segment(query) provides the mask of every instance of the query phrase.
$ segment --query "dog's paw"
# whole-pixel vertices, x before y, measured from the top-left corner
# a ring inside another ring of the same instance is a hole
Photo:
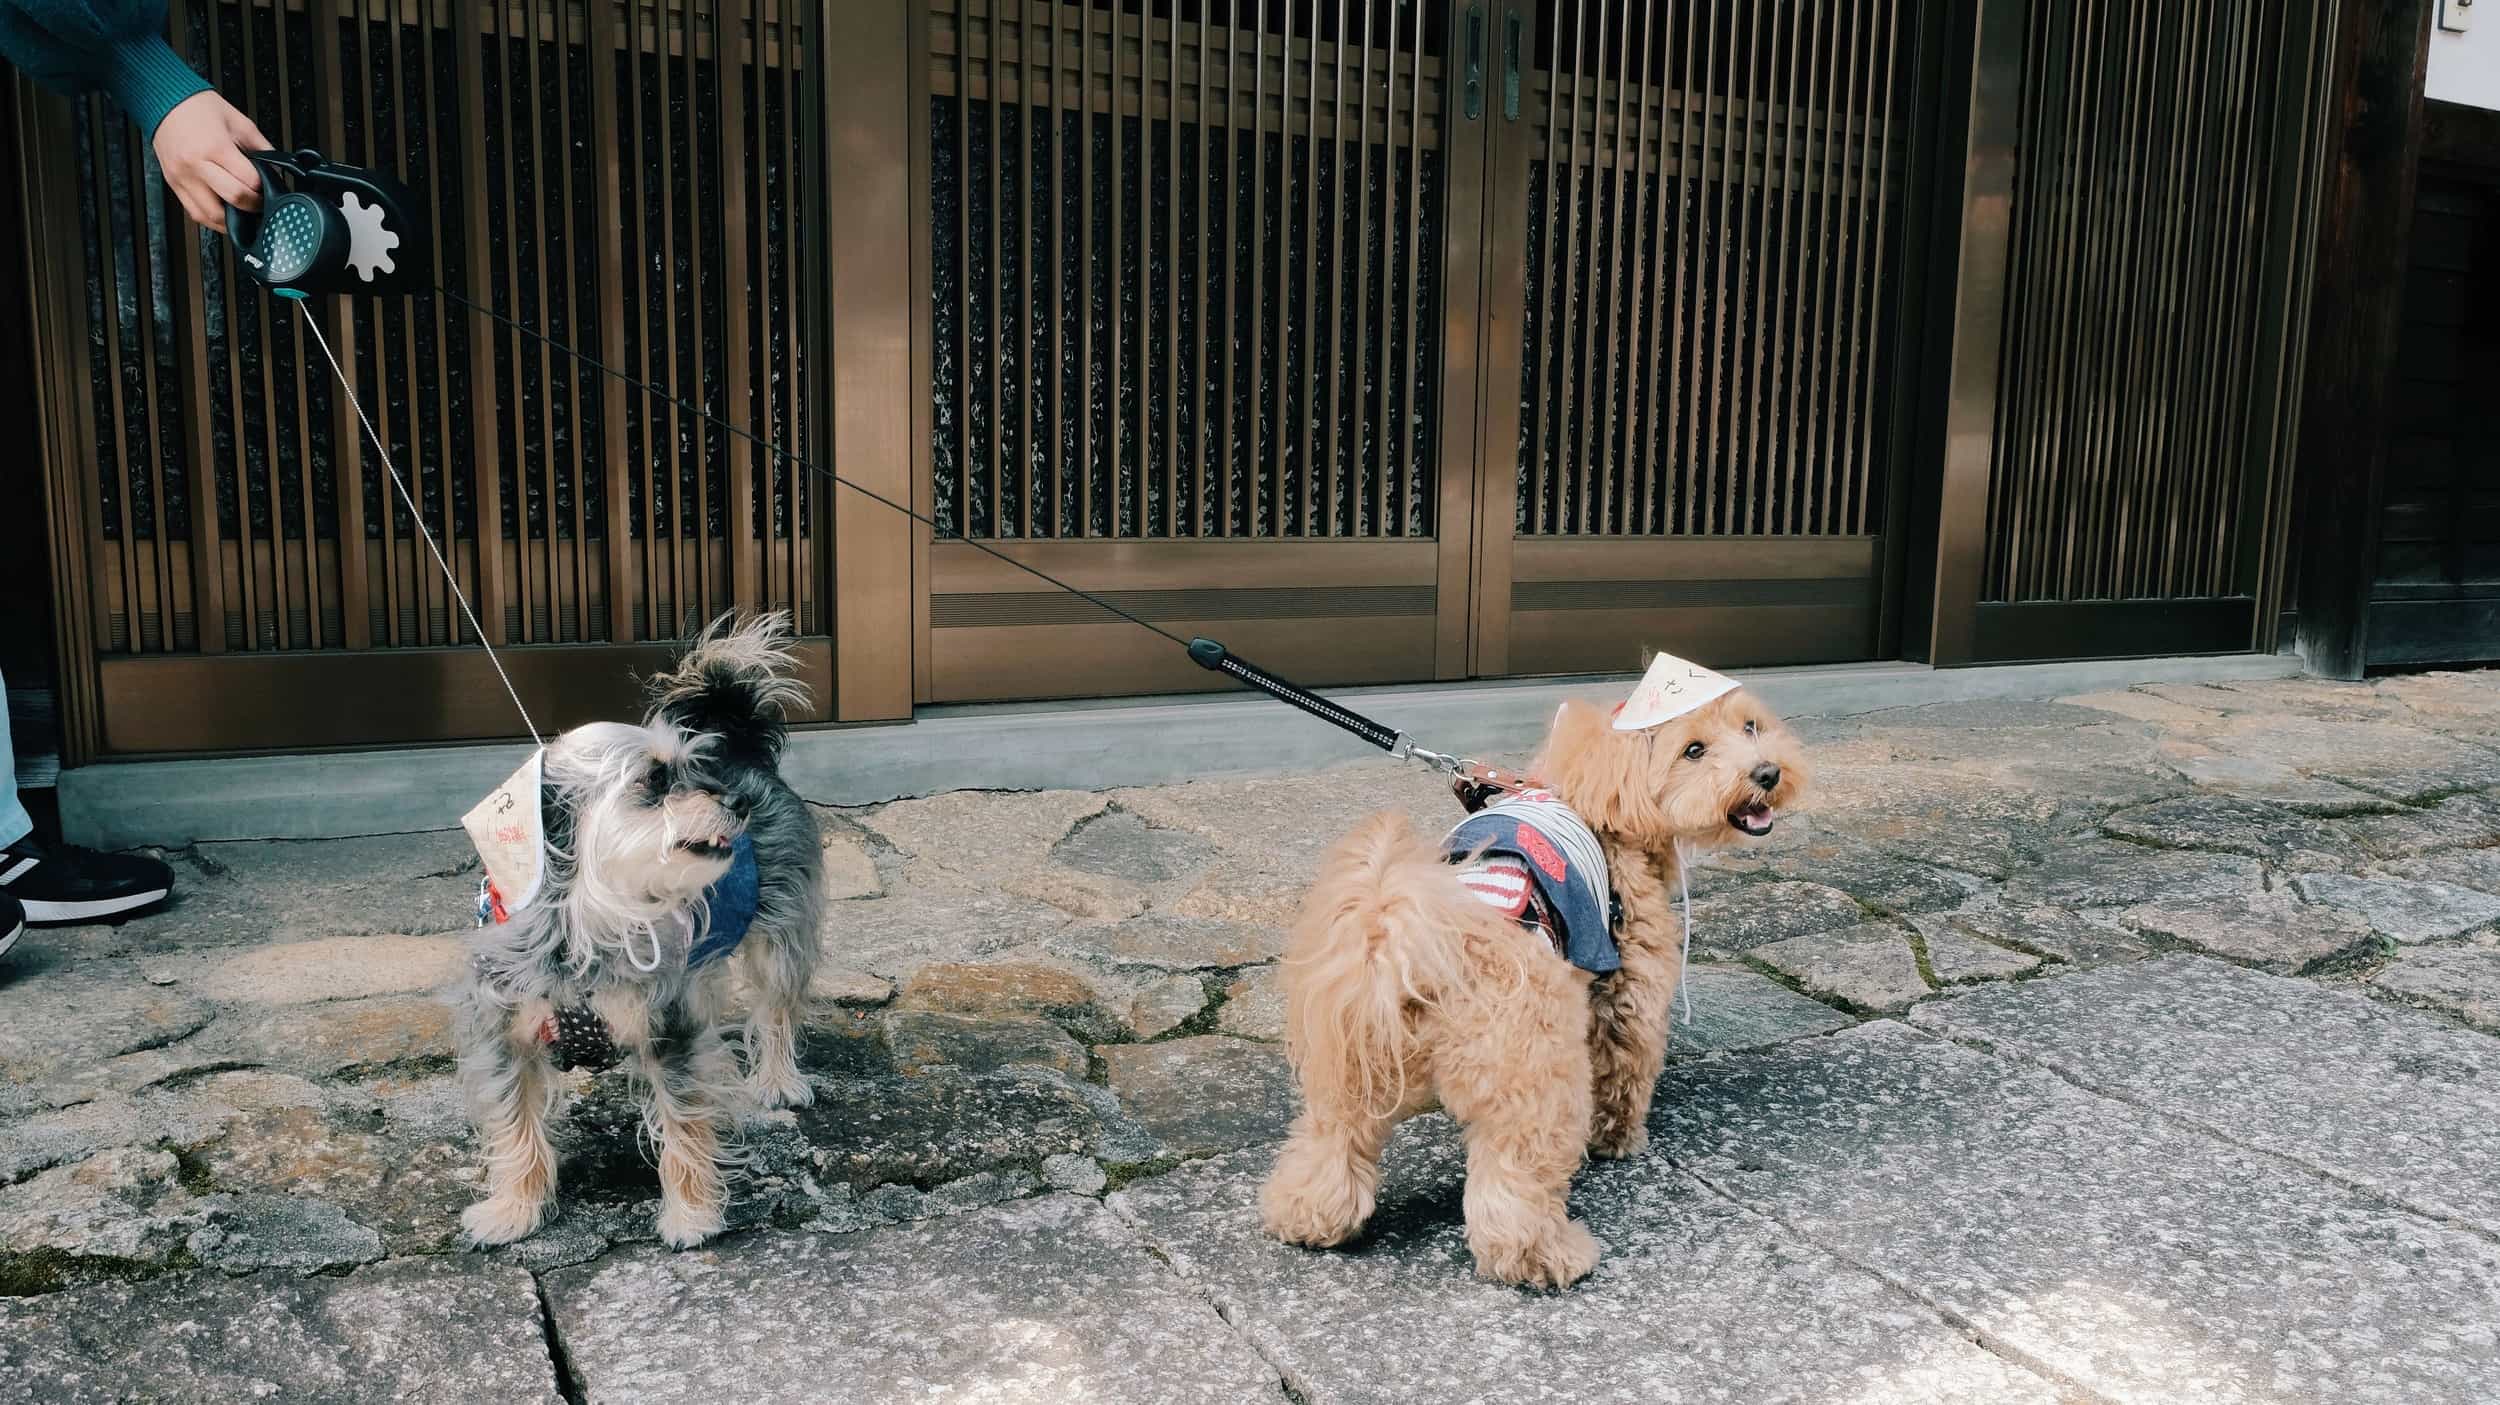
[[[1359,1233],[1373,1211],[1373,1194],[1356,1176],[1344,1175],[1318,1180],[1291,1181],[1282,1167],[1261,1190],[1262,1221],[1268,1233],[1282,1242],[1314,1248],[1333,1248],[1346,1242]]]
[[[478,1247],[491,1247],[515,1242],[535,1232],[547,1218],[550,1205],[547,1201],[530,1202],[511,1197],[495,1197],[469,1206],[461,1215],[462,1227],[468,1239]]]
[[[1593,1269],[1602,1253],[1599,1243],[1580,1220],[1558,1221],[1527,1241],[1477,1246],[1475,1254],[1478,1276],[1494,1281],[1543,1289],[1563,1289],[1577,1282]]]
[[[757,1107],[764,1110],[810,1106],[815,1099],[815,1088],[794,1066],[785,1065],[780,1071],[758,1069],[748,1077],[749,1094]]]
[[[1594,1158],[1615,1160],[1628,1159],[1639,1155],[1647,1148],[1648,1136],[1645,1128],[1637,1125],[1627,1129],[1598,1131],[1589,1144],[1589,1152]]]
[[[724,1217],[719,1207],[684,1204],[664,1204],[655,1224],[660,1240],[671,1249],[684,1250],[698,1246],[721,1232],[724,1226]]]

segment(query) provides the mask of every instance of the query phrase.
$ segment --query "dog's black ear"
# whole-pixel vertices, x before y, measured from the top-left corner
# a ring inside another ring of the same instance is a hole
[[[570,855],[574,846],[574,820],[571,808],[564,803],[555,787],[542,784],[540,791],[540,804],[545,848],[551,853]]]

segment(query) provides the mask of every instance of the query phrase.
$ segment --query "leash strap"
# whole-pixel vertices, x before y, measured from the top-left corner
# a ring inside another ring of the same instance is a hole
[[[1400,748],[1411,745],[1402,733],[1304,689],[1227,650],[1221,642],[1201,637],[1190,640],[1186,648],[1192,660],[1207,670],[1223,673],[1361,738],[1365,742],[1394,755],[1408,754]]]

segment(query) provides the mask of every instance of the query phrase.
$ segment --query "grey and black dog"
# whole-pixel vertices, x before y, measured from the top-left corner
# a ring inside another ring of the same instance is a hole
[[[557,1054],[586,1036],[625,1064],[645,1097],[644,1133],[656,1147],[662,1198],[656,1229],[670,1247],[695,1246],[721,1230],[726,1199],[724,1136],[737,1107],[804,1105],[813,1095],[795,1060],[795,1041],[819,947],[822,857],[816,821],[778,773],[787,711],[807,701],[793,674],[789,617],[778,612],[742,621],[726,616],[695,639],[670,670],[649,680],[650,714],[640,723],[597,722],[566,732],[547,747],[542,795],[548,859],[537,897],[506,920],[479,928],[455,1003],[460,1072],[487,1161],[487,1197],[462,1215],[469,1238],[480,1245],[511,1242],[535,1232],[553,1207],[558,1168],[547,1125],[560,1095]],[[751,876],[754,914],[733,961],[705,959],[727,944],[713,922]],[[749,999],[744,1078],[724,1033],[733,1005],[732,966]],[[743,849],[754,856],[752,874],[731,875]]]

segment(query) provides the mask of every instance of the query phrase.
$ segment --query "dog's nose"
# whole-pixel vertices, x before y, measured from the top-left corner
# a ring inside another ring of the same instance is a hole
[[[722,803],[734,816],[743,819],[747,817],[751,809],[751,800],[742,794],[730,794],[722,796]]]
[[[1781,780],[1782,770],[1778,763],[1764,762],[1757,765],[1750,774],[1750,778],[1760,789],[1767,791],[1775,789]]]

